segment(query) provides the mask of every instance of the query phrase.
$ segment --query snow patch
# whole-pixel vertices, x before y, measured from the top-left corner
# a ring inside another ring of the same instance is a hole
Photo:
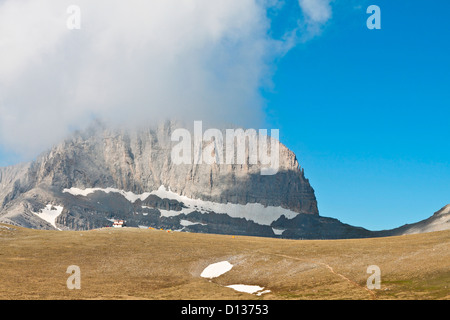
[[[187,214],[194,211],[198,211],[202,213],[214,212],[217,213],[227,214],[231,217],[236,218],[244,218],[255,222],[262,225],[269,225],[283,215],[290,220],[299,214],[297,213],[281,207],[267,206],[257,203],[249,203],[244,205],[228,203],[218,203],[196,199],[192,199],[185,196],[181,196],[162,186],[157,191],[153,191],[152,194],[159,196],[161,198],[166,198],[176,200],[183,203],[189,208],[181,211],[176,211],[179,213],[185,213]]]
[[[170,210],[158,209],[163,217],[171,217],[176,216],[180,214],[180,211]]]
[[[201,274],[201,277],[212,279],[218,277],[223,274],[231,270],[233,266],[227,261],[223,261],[212,264],[205,268]],[[268,290],[264,290],[264,287],[254,285],[234,284],[236,285],[231,285],[225,286],[232,289],[237,291],[242,292],[253,294],[259,296],[272,291]]]
[[[255,285],[250,285],[239,284],[235,285],[230,285],[225,287],[231,288],[237,291],[251,294],[255,294],[258,296],[262,296],[260,295],[265,294],[271,292],[270,290],[262,290],[265,288]]]
[[[57,217],[61,214],[63,210],[63,206],[54,206],[50,204],[48,204],[47,206],[38,213],[34,212],[32,213],[38,216],[42,219],[49,223],[58,230],[62,230],[56,226],[56,221]]]
[[[227,261],[221,261],[223,262],[218,262],[210,265],[204,269],[200,276],[202,277],[211,279],[219,276],[231,270],[233,266],[234,265],[231,264]]]
[[[269,293],[272,291],[270,290],[264,290],[262,291],[259,292],[255,294],[258,296],[261,296],[263,294]]]
[[[207,224],[196,222],[192,222],[188,220],[180,219],[180,224],[185,227],[188,226],[201,224],[199,225],[207,225]]]
[[[253,294],[264,289],[265,288],[255,285],[251,285],[238,284],[234,285],[229,285],[225,287],[231,288],[237,291],[242,292]]]
[[[220,214],[226,214],[233,218],[244,218],[248,220],[262,225],[266,225],[270,226],[272,222],[276,220],[283,215],[288,219],[292,219],[299,214],[281,207],[267,206],[257,203],[249,203],[244,205],[240,204],[224,203],[218,203],[196,199],[192,199],[178,194],[171,191],[169,187],[167,190],[164,186],[160,186],[157,190],[150,192],[146,192],[142,194],[136,194],[113,188],[88,188],[83,190],[78,188],[63,189],[63,193],[69,193],[75,196],[86,196],[97,191],[108,193],[112,192],[121,194],[128,200],[133,203],[138,199],[142,201],[151,195],[155,195],[163,199],[165,198],[182,202],[186,207],[180,211],[159,209],[162,216],[167,217],[176,216],[180,214],[188,214],[196,211],[203,213],[214,212]],[[274,229],[274,233],[279,232]],[[149,208],[144,206],[142,207]]]
[[[286,230],[284,229],[280,229],[272,228],[273,231],[275,235],[282,235],[282,233]]]
[[[157,190],[150,193],[162,198],[165,198],[181,202],[187,207],[180,211],[175,212],[179,214],[183,213],[188,214],[195,211],[203,213],[214,212],[220,214],[226,214],[234,218],[244,218],[246,219],[262,225],[269,225],[283,215],[288,219],[292,219],[299,214],[297,213],[281,207],[267,206],[257,203],[249,203],[244,205],[228,203],[225,204],[197,199],[192,199],[185,196],[182,196],[171,191],[170,188],[166,189],[163,185]],[[172,213],[173,216],[176,213]]]
[[[118,193],[122,195],[129,201],[133,203],[137,200],[139,199],[142,201],[146,199],[151,193],[146,192],[146,193],[141,194],[137,195],[130,191],[129,192],[121,190],[114,188],[91,188],[81,189],[72,187],[72,188],[63,190],[63,193],[69,193],[75,196],[87,196],[97,191],[101,191],[107,193],[113,192],[114,193]]]

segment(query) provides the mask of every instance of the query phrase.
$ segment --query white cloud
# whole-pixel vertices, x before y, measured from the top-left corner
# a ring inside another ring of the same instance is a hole
[[[234,122],[255,126],[262,117],[262,99],[259,92],[261,85],[270,78],[273,60],[284,52],[282,42],[269,37],[270,22],[266,14],[267,7],[274,5],[274,1],[242,0],[62,0],[2,0],[0,4],[0,143],[22,153],[32,155],[58,141],[72,128],[79,128],[95,117],[116,123],[138,125],[167,118]],[[307,0],[299,0],[304,13],[314,21],[323,22],[326,17],[327,1],[320,1],[320,5]],[[74,3],[81,8],[81,30],[69,30],[66,25],[69,16],[65,10]]]
[[[299,3],[305,16],[313,22],[320,23],[324,23],[330,19],[332,14],[330,2],[332,0],[299,0]]]

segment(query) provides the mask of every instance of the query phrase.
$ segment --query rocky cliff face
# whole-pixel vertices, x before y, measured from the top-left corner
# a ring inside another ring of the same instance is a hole
[[[280,145],[280,162],[278,174],[272,175],[260,175],[260,166],[247,163],[230,165],[222,164],[174,164],[171,160],[171,151],[174,145],[170,138],[173,130],[177,127],[172,123],[168,122],[154,129],[127,131],[121,131],[98,128],[78,134],[55,147],[32,164],[28,171],[29,180],[35,185],[44,184],[62,189],[74,187],[80,188],[111,187],[136,193],[141,193],[158,189],[162,184],[176,193],[192,198],[224,203],[235,203],[239,204],[258,203],[268,206],[279,206],[299,213],[318,214],[314,191],[299,166],[295,154],[284,146]]]

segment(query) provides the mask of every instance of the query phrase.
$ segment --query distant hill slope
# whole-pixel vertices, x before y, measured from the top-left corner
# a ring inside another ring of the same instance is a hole
[[[401,235],[421,233],[446,230],[450,229],[450,203],[436,212],[430,217],[424,220],[412,224],[408,224],[391,230],[381,231],[379,235],[390,235],[394,236],[397,235]]]

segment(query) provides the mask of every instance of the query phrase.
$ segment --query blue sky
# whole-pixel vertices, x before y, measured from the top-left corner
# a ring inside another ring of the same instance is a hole
[[[296,153],[300,163],[316,192],[320,214],[337,218],[344,222],[374,230],[391,228],[425,219],[450,201],[450,89],[450,1],[373,1],[361,2],[361,7],[333,4],[333,16],[323,28],[321,34],[291,50],[279,63],[273,79],[274,87],[264,93],[267,103],[267,122],[269,126],[279,128],[281,140]],[[366,26],[367,8],[372,3],[381,8],[381,30],[369,30]]]
[[[96,116],[111,116],[118,121],[146,121],[160,114],[190,116],[213,114],[219,119],[257,118],[261,94],[264,99],[264,128],[280,129],[280,140],[295,152],[316,193],[320,215],[337,218],[344,222],[374,230],[393,228],[424,219],[450,202],[450,18],[450,1],[384,0],[284,0],[284,6],[269,9],[272,25],[267,27],[266,9],[276,2],[245,0],[219,0],[203,2],[193,10],[194,1],[116,1],[113,8],[109,0],[76,0],[81,10],[81,31],[68,30],[66,8],[74,1],[0,0],[0,154],[0,166],[10,165],[36,154],[59,140],[72,128],[76,128]],[[290,48],[283,57],[273,41],[299,25],[308,28],[298,32],[295,47],[283,42],[282,48]],[[373,4],[381,8],[381,30],[368,30],[366,8]],[[269,81],[273,86],[260,88]],[[267,56],[275,59],[265,64]],[[273,67],[273,75],[265,73]]]

